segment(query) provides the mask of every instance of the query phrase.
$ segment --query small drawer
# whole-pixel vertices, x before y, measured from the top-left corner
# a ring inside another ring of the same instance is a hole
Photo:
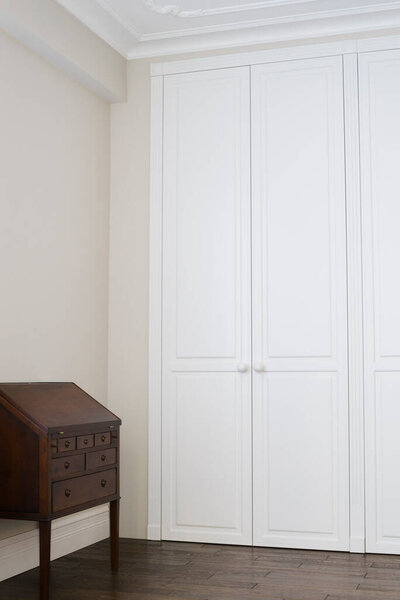
[[[79,473],[84,471],[84,454],[80,455],[72,456],[71,457],[52,459],[52,477],[56,478],[64,476],[67,477],[72,474]]]
[[[116,469],[112,469],[106,471],[53,483],[52,488],[52,501],[53,511],[56,512],[109,496],[116,494],[116,484],[117,480],[116,473]]]
[[[109,445],[111,442],[111,434],[110,432],[106,432],[104,433],[100,433],[95,435],[95,446],[102,446]]]
[[[94,446],[94,436],[92,435],[87,435],[85,436],[81,436],[77,437],[77,449],[81,449],[90,448]]]
[[[76,440],[75,436],[70,438],[62,438],[58,439],[58,453],[67,452],[72,451],[76,449]]]
[[[98,452],[91,452],[86,455],[86,470],[90,470],[109,465],[116,464],[116,448],[111,449],[105,450]]]

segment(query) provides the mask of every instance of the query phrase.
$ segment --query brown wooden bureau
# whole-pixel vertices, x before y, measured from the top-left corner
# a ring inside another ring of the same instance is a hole
[[[38,520],[40,532],[40,600],[49,600],[51,520],[105,503],[110,503],[111,569],[118,571],[119,493],[119,437],[121,420],[73,383],[9,383],[0,385],[0,479],[1,483],[0,506],[0,519]]]

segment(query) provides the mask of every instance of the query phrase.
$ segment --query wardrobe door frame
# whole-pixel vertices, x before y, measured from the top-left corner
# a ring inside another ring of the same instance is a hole
[[[400,36],[358,41],[354,40],[239,54],[153,64],[151,70],[151,159],[150,204],[149,359],[149,433],[148,502],[148,539],[161,540],[161,494],[162,490],[161,471],[162,458],[161,441],[162,437],[161,414],[162,342],[162,190],[163,168],[162,148],[163,138],[163,91],[164,75],[238,66],[250,65],[313,57],[343,55],[344,77],[346,191],[348,304],[349,403],[350,467],[350,552],[365,552],[364,453],[363,363],[361,245],[361,216],[358,112],[358,82],[357,55],[359,48],[365,51],[382,47],[400,47]]]
[[[253,378],[253,478],[254,544],[264,546],[342,550],[350,550],[349,509],[349,447],[348,356],[346,250],[346,223],[343,61],[341,55],[258,65],[252,70],[253,253],[253,355],[256,367]],[[309,152],[299,157],[299,147],[309,144]]]
[[[345,160],[347,237],[347,302],[348,324],[349,443],[350,505],[350,552],[365,552],[366,537],[365,532],[365,465],[364,461],[365,433],[364,398],[363,330],[362,246],[361,233],[361,203],[360,170],[358,83],[358,53],[343,55],[344,93]]]

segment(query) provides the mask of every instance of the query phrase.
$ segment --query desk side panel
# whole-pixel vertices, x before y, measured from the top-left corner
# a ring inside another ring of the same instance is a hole
[[[39,509],[39,436],[0,405],[0,512],[27,513],[37,513]]]

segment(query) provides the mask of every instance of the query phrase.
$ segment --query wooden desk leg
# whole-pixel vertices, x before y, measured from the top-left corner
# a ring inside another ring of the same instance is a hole
[[[49,596],[50,570],[50,559],[51,537],[51,521],[42,521],[39,523],[40,543],[40,600],[48,600]]]
[[[110,540],[111,562],[111,569],[113,572],[117,572],[119,568],[119,507],[120,503],[119,499],[114,501],[110,502]]]

